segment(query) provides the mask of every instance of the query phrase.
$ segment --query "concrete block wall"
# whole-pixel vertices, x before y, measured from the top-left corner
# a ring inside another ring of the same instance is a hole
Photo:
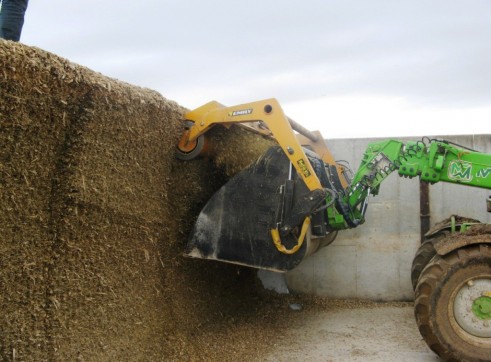
[[[419,180],[402,178],[393,173],[382,185],[378,196],[370,198],[365,223],[357,228],[340,232],[334,243],[324,248],[305,260],[294,270],[286,274],[286,282],[291,291],[338,298],[358,298],[376,300],[411,300],[413,296],[410,278],[411,262],[420,242]],[[491,222],[491,213],[487,213],[485,202],[491,191],[476,188],[444,183],[430,185],[430,221],[432,225],[454,214],[475,218],[485,222]],[[328,144],[336,159],[343,159],[348,161],[355,172],[366,147],[369,143],[380,139],[329,139]],[[491,153],[491,135],[470,135],[468,136],[435,136],[487,153]],[[398,138],[405,141],[421,139],[418,137]]]

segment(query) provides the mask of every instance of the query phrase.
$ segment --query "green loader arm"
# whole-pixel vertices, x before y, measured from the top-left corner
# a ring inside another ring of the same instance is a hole
[[[431,139],[425,139],[421,141],[404,143],[396,140],[388,140],[369,144],[364,154],[359,168],[354,176],[351,184],[340,196],[334,207],[327,210],[331,226],[336,229],[343,229],[356,226],[364,222],[364,215],[366,211],[368,195],[377,195],[381,184],[392,172],[397,171],[400,176],[412,178],[418,176],[422,180],[430,183],[445,182],[470,186],[487,189],[491,189],[491,154],[486,154],[443,140]]]

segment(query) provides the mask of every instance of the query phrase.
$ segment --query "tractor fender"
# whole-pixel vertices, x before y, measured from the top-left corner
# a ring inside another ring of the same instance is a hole
[[[477,220],[454,215],[438,224],[425,235],[428,236],[433,236],[440,232],[447,235],[442,238],[434,238],[433,245],[437,254],[441,256],[447,255],[451,252],[464,247],[476,244],[491,244],[491,224],[483,223]]]
[[[481,224],[481,221],[472,218],[464,217],[456,215],[453,215],[448,218],[436,224],[424,234],[426,240],[432,238],[438,234],[445,231],[452,232],[456,231],[460,231],[463,224]]]
[[[460,234],[454,234],[448,237],[437,240],[433,242],[434,247],[438,255],[443,256],[448,254],[453,251],[466,246],[477,244],[491,244],[491,234],[486,234],[468,235],[458,233]]]

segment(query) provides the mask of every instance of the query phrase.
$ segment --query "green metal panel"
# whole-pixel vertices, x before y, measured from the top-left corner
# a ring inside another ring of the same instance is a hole
[[[360,165],[350,186],[341,194],[336,204],[327,209],[329,221],[332,228],[339,229],[354,227],[363,222],[367,196],[371,195],[377,195],[381,184],[393,171],[397,171],[400,176],[409,178],[418,177],[422,180],[430,183],[445,182],[487,189],[491,189],[491,154],[482,153],[442,140],[430,140],[426,143],[422,141],[402,143],[396,140],[387,140],[368,144]]]

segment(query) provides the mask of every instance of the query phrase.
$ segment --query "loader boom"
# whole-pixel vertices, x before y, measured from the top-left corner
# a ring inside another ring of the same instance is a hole
[[[311,132],[286,116],[276,98],[264,100],[230,107],[226,107],[215,101],[210,102],[186,114],[186,120],[193,123],[183,135],[179,143],[180,152],[177,154],[185,157],[185,151],[189,144],[195,144],[199,137],[203,136],[209,129],[218,124],[228,127],[234,124],[251,131],[276,140],[310,190],[322,189],[320,182],[308,160],[301,146],[310,145],[326,164],[335,164],[335,160],[326,145],[319,132]],[[296,135],[293,130],[298,131]],[[345,179],[341,178],[345,184]]]
[[[423,181],[431,183],[444,182],[464,185],[487,189],[491,189],[491,156],[445,140],[431,139],[423,139],[422,141],[405,143],[395,140],[390,140],[372,143],[368,145],[358,170],[355,175],[349,192],[345,195],[344,202],[352,210],[357,210],[357,206],[366,201],[369,194],[377,195],[381,184],[393,171],[397,171],[399,176],[411,178],[417,176]],[[354,217],[360,219],[363,215],[356,213]]]

